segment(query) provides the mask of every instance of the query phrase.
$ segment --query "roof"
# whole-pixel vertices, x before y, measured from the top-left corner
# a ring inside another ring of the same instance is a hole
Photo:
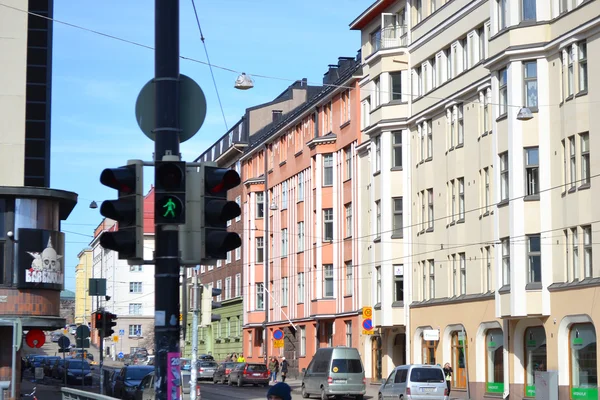
[[[380,15],[384,10],[395,2],[395,0],[377,0],[362,13],[353,21],[349,25],[351,30],[360,30],[362,29],[375,18],[380,16]]]
[[[60,292],[60,299],[63,300],[74,300],[75,298],[75,292],[66,289]]]

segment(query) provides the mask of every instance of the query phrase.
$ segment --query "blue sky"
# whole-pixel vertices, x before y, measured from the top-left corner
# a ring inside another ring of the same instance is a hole
[[[90,202],[114,198],[115,192],[99,184],[99,176],[103,168],[124,165],[127,159],[150,160],[154,145],[138,128],[134,114],[135,101],[140,90],[154,75],[153,51],[58,23],[54,23],[51,184],[53,188],[73,191],[79,194],[79,203],[62,228],[66,233],[66,288],[74,291],[74,269],[78,262],[77,255],[91,240],[94,228],[102,221],[98,210],[89,209]],[[260,0],[195,0],[211,63],[239,71],[287,79],[289,81],[254,77],[255,89],[240,92],[232,87],[237,74],[215,68],[214,73],[228,126],[232,126],[242,115],[245,108],[270,101],[295,80],[307,77],[310,83],[320,83],[328,65],[336,63],[339,56],[355,56],[360,46],[360,32],[349,31],[348,24],[371,4],[371,0],[318,1]],[[106,0],[99,2],[75,0],[55,1],[55,19],[153,47],[154,35],[154,2],[147,0]],[[181,59],[180,72],[194,79],[202,88],[207,98],[208,108],[206,120],[195,137],[181,145],[184,160],[192,161],[226,131],[208,66]],[[202,61],[206,59],[190,0],[181,0],[181,55]],[[145,168],[147,189],[151,183],[152,170]]]

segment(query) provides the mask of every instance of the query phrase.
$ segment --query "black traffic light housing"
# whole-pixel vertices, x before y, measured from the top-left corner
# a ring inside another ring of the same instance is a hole
[[[115,332],[113,328],[117,325],[117,315],[110,312],[105,311],[104,314],[105,321],[104,322],[104,326],[105,330],[103,333],[103,337],[111,337],[113,336]]]
[[[104,248],[119,252],[119,259],[125,259],[134,263],[143,260],[143,165],[141,160],[130,160],[126,166],[104,169],[99,179],[102,184],[118,191],[118,199],[104,201],[100,208],[101,215],[118,222],[118,231],[104,232],[100,239],[100,244]]]
[[[184,161],[155,161],[155,180],[156,184],[155,191],[155,224],[185,224],[186,164]]]
[[[221,320],[221,314],[214,314],[213,311],[215,309],[221,308],[222,306],[221,302],[213,301],[213,297],[221,295],[222,291],[222,288],[203,287],[202,290],[201,319],[201,325],[206,326],[210,325],[212,322],[216,322]]]
[[[240,206],[234,201],[227,201],[227,191],[241,184],[241,178],[235,170],[204,164],[201,167],[201,223],[202,238],[201,243],[202,249],[200,258],[207,260],[226,259],[226,253],[241,246],[241,237],[236,233],[227,231],[227,222],[241,215]]]

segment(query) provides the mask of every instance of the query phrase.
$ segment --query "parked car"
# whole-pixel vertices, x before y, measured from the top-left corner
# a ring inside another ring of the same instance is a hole
[[[269,385],[269,372],[265,364],[253,363],[238,363],[230,373],[228,384],[231,386],[234,382],[239,388],[245,384],[261,385],[265,387]]]
[[[92,385],[92,377],[91,368],[90,364],[86,361],[79,359],[70,359],[66,360],[67,378],[67,384],[75,384],[75,385],[83,383],[85,385]]]
[[[212,380],[215,372],[218,367],[217,363],[213,361],[198,361],[197,364],[198,372],[197,376],[197,380]]]
[[[432,365],[403,365],[395,368],[390,374],[380,387],[378,397],[381,400],[390,399],[407,398],[410,396],[432,400],[447,400],[448,393],[443,370],[440,366]]]
[[[230,374],[233,369],[237,363],[235,362],[223,362],[217,368],[213,375],[213,384],[221,383],[225,384],[224,383],[228,382]]]
[[[366,392],[366,386],[365,375],[360,355],[357,349],[343,346],[336,347],[319,348],[315,354],[308,367],[302,370],[303,374],[301,388],[303,398],[318,394],[324,399],[332,395],[343,396],[354,396],[357,400],[362,400]]]
[[[154,366],[136,365],[130,365],[122,368],[115,381],[113,397],[119,398],[123,400],[130,400],[132,399],[137,388],[145,376],[154,371]]]
[[[105,380],[105,395],[109,396],[114,397],[116,380],[120,373],[121,368],[119,368],[111,370],[108,374],[108,378],[106,382]]]
[[[155,396],[154,381],[154,372],[151,372],[142,379],[140,383],[136,388],[133,396],[134,400],[154,400]]]
[[[62,336],[63,338],[64,334],[62,332],[58,331],[53,331],[55,332],[52,332],[50,336],[51,336],[51,341],[55,343],[57,343]]]

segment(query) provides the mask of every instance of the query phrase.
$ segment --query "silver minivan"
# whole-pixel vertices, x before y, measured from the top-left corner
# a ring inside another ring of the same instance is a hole
[[[443,370],[440,366],[432,365],[403,365],[395,368],[384,383],[380,387],[378,397],[379,400],[391,399],[438,400],[448,400],[447,388]]]
[[[332,347],[318,349],[308,367],[303,370],[302,386],[301,387],[303,398],[307,398],[313,395],[319,395],[322,400],[334,395],[341,396],[352,396],[359,400],[363,400],[366,389],[366,384],[364,370],[358,349],[342,346],[331,348]]]

